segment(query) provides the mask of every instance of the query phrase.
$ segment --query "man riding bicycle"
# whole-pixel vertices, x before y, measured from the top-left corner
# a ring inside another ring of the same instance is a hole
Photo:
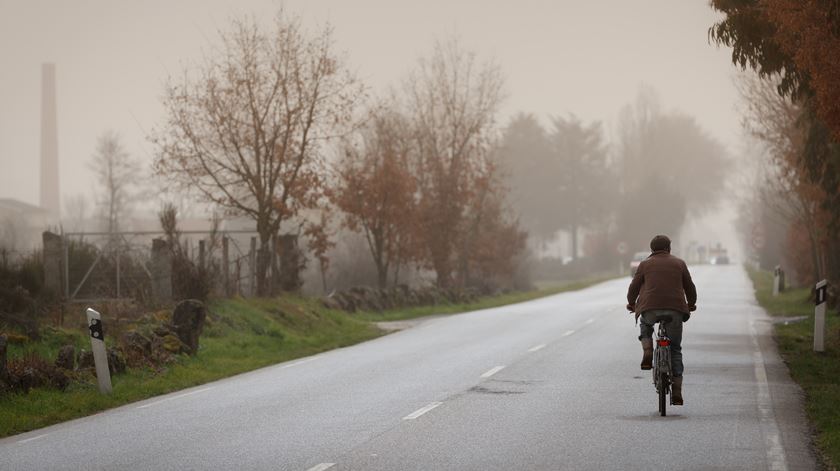
[[[686,265],[683,260],[670,254],[671,242],[667,236],[657,235],[650,241],[651,255],[640,264],[629,287],[627,297],[627,309],[635,313],[640,322],[640,339],[643,350],[641,370],[652,369],[654,324],[659,320],[664,323],[671,342],[671,362],[673,378],[672,391],[672,401],[674,405],[683,405],[682,388],[683,363],[681,349],[682,325],[696,308],[697,292]]]

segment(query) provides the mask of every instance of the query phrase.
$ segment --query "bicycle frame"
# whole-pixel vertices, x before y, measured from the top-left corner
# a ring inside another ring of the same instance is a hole
[[[665,396],[670,394],[670,390],[672,374],[671,369],[671,354],[670,347],[671,341],[667,334],[663,320],[660,319],[656,337],[652,372],[653,382],[659,397],[659,411],[661,416],[665,416],[666,412],[665,408],[666,404],[665,400]]]

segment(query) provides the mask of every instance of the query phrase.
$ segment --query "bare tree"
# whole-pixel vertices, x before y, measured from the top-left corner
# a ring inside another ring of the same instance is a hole
[[[437,42],[430,57],[422,59],[405,84],[409,112],[413,120],[418,156],[417,174],[420,197],[419,206],[423,239],[439,286],[451,286],[456,242],[467,228],[466,213],[475,194],[476,177],[486,172],[489,152],[495,139],[495,116],[502,97],[503,80],[499,67],[491,62],[479,63],[474,53],[465,51],[455,39],[444,42]]]
[[[140,167],[138,163],[130,157],[123,147],[118,134],[113,131],[107,131],[99,138],[96,149],[89,166],[94,173],[97,181],[96,202],[98,214],[104,229],[111,234],[118,232],[122,227],[123,223],[131,208],[133,191],[137,184]]]
[[[273,29],[266,31],[253,19],[232,21],[229,31],[221,32],[221,48],[217,55],[210,57],[194,72],[185,72],[183,79],[169,81],[163,103],[168,117],[166,124],[153,138],[158,148],[156,170],[179,188],[197,191],[202,199],[215,204],[231,213],[246,215],[254,220],[261,244],[257,267],[258,294],[267,294],[266,279],[270,239],[278,234],[284,222],[298,219],[307,211],[319,208],[324,203],[322,142],[338,134],[350,122],[355,103],[362,98],[364,89],[333,50],[332,31],[328,26],[312,36],[305,33],[298,18],[289,18],[281,12],[276,18]]]
[[[88,216],[88,202],[86,197],[82,194],[78,194],[64,198],[64,216],[62,223],[70,232],[82,232],[85,228],[85,221]]]

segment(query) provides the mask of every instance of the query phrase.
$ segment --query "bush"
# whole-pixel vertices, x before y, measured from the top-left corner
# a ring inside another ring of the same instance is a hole
[[[69,383],[69,379],[65,373],[55,366],[38,355],[31,353],[20,358],[10,360],[8,364],[9,385],[12,391],[17,391],[27,393],[30,389],[40,387],[50,387],[62,390],[66,389]]]

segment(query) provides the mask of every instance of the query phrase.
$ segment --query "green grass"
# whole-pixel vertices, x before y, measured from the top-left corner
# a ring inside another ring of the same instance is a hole
[[[365,341],[384,334],[371,322],[408,319],[433,314],[449,314],[512,304],[590,286],[608,278],[598,278],[535,290],[482,298],[472,303],[429,306],[375,313],[366,312],[352,315],[324,308],[318,299],[291,296],[269,299],[233,299],[212,301],[209,306],[211,314],[200,341],[200,349],[194,357],[178,356],[177,360],[160,371],[148,369],[129,369],[125,374],[112,376],[113,393],[109,395],[99,394],[93,375],[78,377],[65,392],[44,388],[33,389],[27,394],[11,394],[0,397],[0,437],[13,435],[162,394],[201,384],[273,364]],[[61,346],[68,344],[89,349],[89,339],[82,330],[44,328],[41,341],[10,345],[9,358],[16,358],[32,353],[53,360]],[[105,338],[109,345],[117,337],[115,333]]]
[[[217,301],[211,304],[214,320],[206,327],[199,352],[193,357],[181,356],[161,372],[144,369],[134,369],[112,378],[113,394],[101,395],[92,376],[73,383],[65,392],[44,388],[34,389],[27,394],[11,394],[0,399],[0,437],[16,434],[150,397],[197,385],[269,365],[364,341],[378,336],[382,333],[369,323],[322,307],[317,300],[292,297],[275,299],[242,300],[238,299]],[[87,338],[79,332],[58,330],[45,333],[43,341],[29,346],[13,348],[12,356],[18,356],[30,351],[54,355],[64,340],[80,341]]]
[[[753,281],[758,302],[772,316],[808,316],[807,320],[786,324],[776,324],[775,334],[781,355],[788,366],[792,377],[803,389],[806,395],[806,411],[817,431],[816,443],[828,463],[840,463],[840,408],[836,405],[840,394],[840,320],[836,312],[826,312],[825,353],[813,352],[814,307],[809,288],[791,289],[785,291],[777,297],[772,296],[772,274],[768,272],[750,270],[749,274]]]
[[[432,305],[390,310],[379,312],[364,312],[353,315],[357,318],[373,322],[382,321],[391,321],[411,319],[432,315],[443,315],[498,307],[527,301],[564,292],[583,289],[615,277],[600,277],[561,284],[549,285],[539,289],[528,291],[507,293],[496,296],[481,297],[474,302]]]

